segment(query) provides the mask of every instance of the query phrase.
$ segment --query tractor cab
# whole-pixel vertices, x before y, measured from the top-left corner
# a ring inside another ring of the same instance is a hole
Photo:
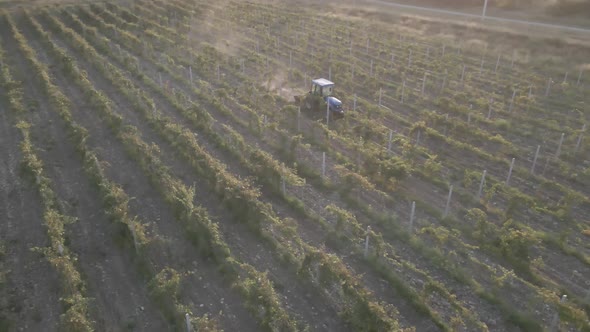
[[[324,78],[320,78],[312,80],[311,88],[308,95],[300,99],[303,101],[302,106],[309,111],[322,111],[329,107],[330,113],[334,116],[340,117],[344,115],[344,111],[342,107],[342,102],[333,96],[334,83]]]
[[[333,88],[335,84],[327,79],[320,78],[318,79],[312,80],[312,83],[310,92],[315,95],[318,95],[323,97],[327,97],[331,96],[333,92]]]

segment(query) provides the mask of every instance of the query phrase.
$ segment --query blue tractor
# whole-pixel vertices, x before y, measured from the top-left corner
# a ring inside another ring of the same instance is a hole
[[[312,113],[320,113],[329,109],[330,116],[334,118],[340,118],[344,116],[344,112],[341,101],[333,96],[332,95],[335,84],[327,79],[320,78],[312,80],[311,88],[308,94],[300,96],[295,96],[295,100],[301,107],[301,109]]]

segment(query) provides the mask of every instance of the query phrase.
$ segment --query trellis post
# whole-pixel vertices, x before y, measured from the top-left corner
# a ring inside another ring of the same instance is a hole
[[[185,316],[185,321],[186,331],[188,332],[192,332],[192,325],[190,320],[190,316],[189,313],[186,313]]]
[[[392,144],[393,134],[393,130],[390,129],[389,135],[388,146],[388,152],[391,153]]]
[[[404,95],[406,82],[405,81],[405,77],[402,84],[401,100],[402,105],[404,102]]]
[[[505,183],[507,184],[505,185],[508,185],[512,174],[513,169],[515,162],[515,158],[512,158],[511,164],[509,170],[507,178]]]
[[[583,135],[586,129],[586,124],[584,124],[582,128],[582,130],[578,138],[575,149],[575,153],[577,153],[579,149],[581,142],[583,138]]]
[[[484,170],[482,174],[482,175],[478,192],[477,197],[478,201],[481,197],[481,196],[483,189],[485,181],[486,173],[487,175],[487,170]]]
[[[449,212],[450,205],[453,189],[453,185],[451,185],[449,189],[449,191],[445,208],[443,216],[443,218],[447,217]]]
[[[369,247],[369,243],[371,227],[369,226],[367,226],[367,232],[365,242],[364,253],[364,257],[366,258],[368,257]]]
[[[555,158],[559,158],[561,152],[561,148],[564,140],[565,133],[562,133],[561,136],[559,144],[555,154]]]
[[[514,101],[516,94],[516,90],[513,90],[513,92],[509,108],[509,112],[511,112],[513,108]]]

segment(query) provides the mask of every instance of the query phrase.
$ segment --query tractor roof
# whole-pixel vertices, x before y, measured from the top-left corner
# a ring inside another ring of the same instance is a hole
[[[317,86],[323,87],[327,86],[334,85],[334,83],[328,80],[323,78],[319,78],[312,81],[313,83],[319,85]]]

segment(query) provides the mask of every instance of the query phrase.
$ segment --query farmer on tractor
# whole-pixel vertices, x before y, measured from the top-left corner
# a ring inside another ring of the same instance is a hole
[[[344,112],[341,101],[333,96],[332,95],[335,84],[327,79],[320,78],[312,80],[311,88],[308,94],[300,96],[295,96],[295,101],[300,104],[302,109],[311,112],[317,112],[329,109],[331,116],[335,118],[339,118],[344,116]]]

